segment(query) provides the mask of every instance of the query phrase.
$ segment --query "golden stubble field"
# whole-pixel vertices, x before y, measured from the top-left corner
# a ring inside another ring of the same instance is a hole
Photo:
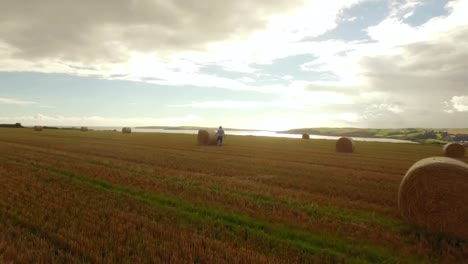
[[[463,263],[468,257],[468,242],[440,234],[431,234],[405,224],[399,214],[397,203],[398,186],[407,169],[421,158],[441,155],[442,147],[429,145],[356,142],[356,154],[335,154],[335,141],[229,136],[224,147],[196,145],[196,135],[142,133],[124,134],[115,132],[47,130],[36,132],[31,129],[0,129],[0,262],[28,263],[33,262],[102,263],[320,263]]]

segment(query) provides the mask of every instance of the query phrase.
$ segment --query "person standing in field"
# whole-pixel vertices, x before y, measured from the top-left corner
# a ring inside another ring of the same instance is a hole
[[[225,133],[222,127],[223,126],[219,126],[219,129],[218,129],[216,134],[217,138],[217,142],[218,146],[221,146],[223,142],[223,140]]]

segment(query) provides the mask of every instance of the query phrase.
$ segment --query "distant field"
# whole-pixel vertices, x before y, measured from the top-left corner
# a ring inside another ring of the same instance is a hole
[[[468,128],[463,128],[461,129],[441,129],[445,131],[446,131],[450,134],[468,134]]]
[[[381,129],[359,128],[303,128],[299,129],[294,129],[286,131],[288,133],[302,134],[303,133],[318,135],[338,136],[357,137],[369,137],[388,138],[408,140],[424,144],[436,144],[443,145],[455,141],[466,141],[468,134],[468,128],[451,129],[449,128],[440,128],[436,129],[430,128],[413,128],[391,129]],[[461,137],[460,135],[465,135]]]
[[[195,135],[142,133],[124,134],[115,132],[46,130],[37,133],[29,129],[0,129],[0,262],[42,263],[106,262],[155,263],[341,263],[461,263],[468,258],[468,242],[442,235],[429,234],[409,226],[402,221],[397,208],[397,192],[400,181],[409,167],[420,158],[441,155],[442,147],[430,145],[357,142],[357,152],[353,154],[339,154],[334,151],[334,141],[255,137],[229,136],[224,147],[197,146]]]

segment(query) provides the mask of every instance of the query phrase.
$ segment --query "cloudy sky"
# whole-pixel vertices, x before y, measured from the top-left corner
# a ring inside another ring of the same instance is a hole
[[[85,0],[81,1],[69,0],[0,0],[0,123],[20,122],[24,124],[108,126],[178,125],[215,126],[280,130],[305,127],[468,127],[468,0],[255,0]]]

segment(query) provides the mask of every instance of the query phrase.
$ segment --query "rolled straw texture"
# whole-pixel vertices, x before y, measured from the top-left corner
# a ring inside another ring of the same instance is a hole
[[[199,130],[198,133],[197,138],[198,144],[203,145],[217,145],[216,132],[212,130],[208,130],[202,129],[203,130]]]
[[[444,155],[448,157],[457,158],[463,157],[465,154],[465,147],[462,145],[458,143],[452,142],[453,143],[448,143],[444,146],[443,151]]]
[[[336,152],[351,153],[355,151],[355,145],[353,139],[348,137],[342,137],[338,139],[336,143]]]
[[[413,165],[407,172],[400,185],[398,197],[398,203],[400,212],[404,219],[410,223],[433,232],[452,234],[458,237],[468,239],[468,165],[461,161],[444,157],[433,157],[420,160]]]

